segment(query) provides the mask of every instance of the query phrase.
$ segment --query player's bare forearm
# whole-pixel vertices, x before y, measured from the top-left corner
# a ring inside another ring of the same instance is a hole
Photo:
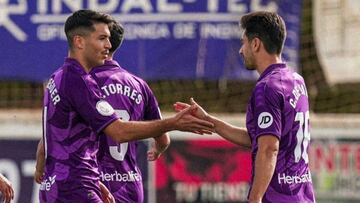
[[[279,147],[279,143],[278,139],[274,136],[270,135],[264,135],[258,138],[258,149],[255,160],[255,172],[254,179],[251,191],[250,190],[249,201],[251,203],[259,203],[263,197],[268,187],[273,176],[276,164]]]
[[[119,119],[113,122],[104,129],[104,133],[109,136],[116,141],[121,143],[124,142],[128,142],[134,140],[144,139],[152,137],[156,137],[169,131],[176,130],[192,132],[198,131],[204,129],[210,131],[214,131],[214,125],[209,122],[195,117],[191,115],[191,111],[195,108],[194,107],[190,107],[183,110],[172,117],[160,120],[146,121],[134,121],[124,122]]]
[[[251,141],[248,133],[246,128],[237,127],[232,125],[213,116],[209,115],[207,119],[210,122],[214,124],[214,128],[216,133],[220,135],[222,137],[231,142],[247,148],[251,148]]]
[[[36,182],[40,184],[42,180],[44,171],[45,163],[45,153],[44,148],[43,139],[41,138],[38,144],[36,154],[36,166],[35,170],[34,179]]]

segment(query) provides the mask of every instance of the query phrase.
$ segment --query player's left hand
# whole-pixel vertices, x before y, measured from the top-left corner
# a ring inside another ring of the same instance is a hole
[[[158,159],[161,155],[164,150],[161,151],[156,148],[158,147],[154,146],[157,144],[153,143],[152,142],[151,147],[148,151],[147,154],[147,160],[150,161],[154,161]]]
[[[152,148],[147,152],[147,160],[150,161],[154,161],[158,159],[161,155],[161,153],[159,153],[156,149]]]
[[[0,175],[0,191],[2,195],[2,200],[0,200],[2,202],[6,203],[10,203],[10,202],[14,197],[14,191],[9,180],[1,174]]]
[[[102,201],[105,203],[115,203],[115,200],[113,196],[103,183],[99,182],[100,186],[100,189],[102,197]]]
[[[190,114],[200,119],[204,120],[208,120],[209,114],[198,104],[197,104],[193,98],[190,98],[190,104],[185,103],[181,102],[176,102],[173,106],[175,111],[178,112],[182,111],[182,110],[191,106],[192,105],[196,107]],[[194,131],[194,133],[202,135],[205,134],[212,134],[212,131],[209,131],[204,129],[199,131]]]

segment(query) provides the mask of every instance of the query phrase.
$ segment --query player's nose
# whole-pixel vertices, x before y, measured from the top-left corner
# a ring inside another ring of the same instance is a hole
[[[107,49],[111,49],[112,46],[109,39],[107,39],[105,45],[106,50]]]
[[[242,56],[243,52],[243,47],[241,45],[241,49],[240,47],[238,54],[239,53],[240,56]]]

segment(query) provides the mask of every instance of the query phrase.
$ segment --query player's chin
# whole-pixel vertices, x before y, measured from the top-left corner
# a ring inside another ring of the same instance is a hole
[[[104,65],[105,61],[106,58],[100,57],[102,58],[99,58],[96,62],[96,66]]]

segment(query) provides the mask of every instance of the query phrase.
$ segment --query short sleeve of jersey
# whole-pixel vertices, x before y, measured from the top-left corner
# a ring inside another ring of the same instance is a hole
[[[281,137],[282,123],[281,111],[283,103],[283,97],[281,91],[278,87],[274,87],[273,85],[265,83],[261,83],[260,85],[256,87],[255,93],[254,104],[254,118],[256,122],[255,129],[255,135],[256,139],[263,135],[271,135],[276,136],[280,141]]]
[[[66,79],[68,80],[66,84],[71,84],[71,87],[68,86],[66,89],[68,90],[67,94],[69,95],[71,103],[75,109],[80,115],[91,127],[95,132],[99,133],[108,125],[112,122],[117,119],[117,117],[111,105],[103,99],[100,91],[95,80],[92,79],[90,75],[86,75],[82,77],[78,75],[71,75]]]
[[[145,83],[144,88],[145,86],[145,91],[147,96],[147,100],[145,110],[144,119],[147,120],[154,120],[161,119],[161,113],[158,104],[158,102],[152,91],[149,86]]]

